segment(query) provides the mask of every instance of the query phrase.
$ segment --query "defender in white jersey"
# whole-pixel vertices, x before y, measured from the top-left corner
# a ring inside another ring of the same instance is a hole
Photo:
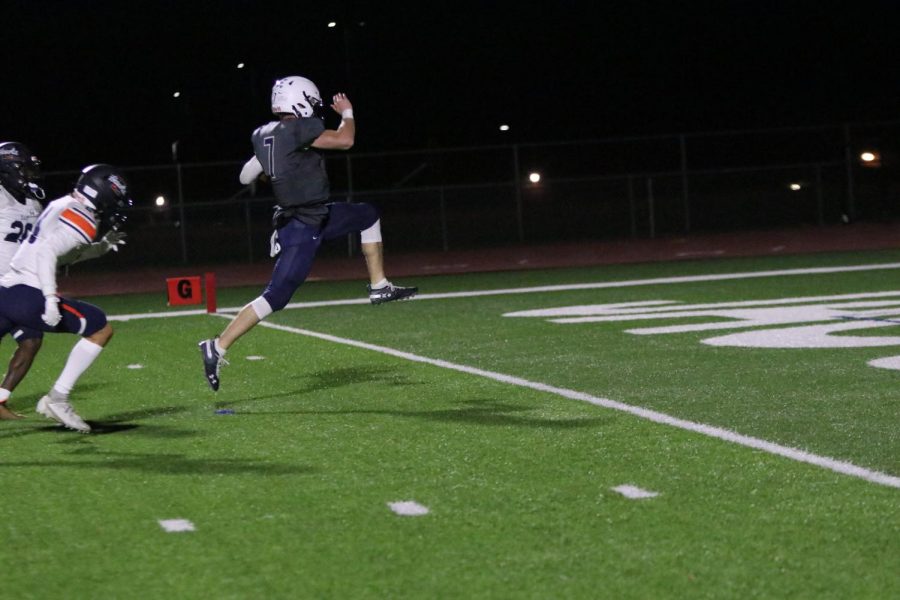
[[[0,280],[0,336],[22,326],[49,332],[77,334],[82,337],[70,353],[63,371],[51,390],[38,403],[37,412],[75,430],[88,433],[91,429],[72,408],[68,396],[81,374],[93,363],[112,336],[113,331],[101,309],[86,302],[60,297],[57,292],[56,265],[76,259],[80,260],[102,252],[102,244],[92,244],[100,228],[116,229],[121,222],[121,211],[131,205],[124,178],[117,169],[108,165],[92,165],[84,169],[72,193],[50,203],[40,216],[27,240],[16,253],[11,262],[9,271]]]
[[[5,273],[12,258],[22,241],[28,237],[37,218],[43,210],[44,190],[38,185],[40,161],[23,144],[15,142],[2,142],[0,146],[0,272]]]
[[[17,142],[2,142],[0,146],[0,276],[9,270],[10,261],[22,242],[27,238],[43,208],[41,202],[45,197],[44,191],[38,184],[40,176],[40,161],[25,145]],[[18,419],[23,417],[7,407],[11,393],[29,369],[41,345],[43,334],[40,330],[19,329],[12,332],[12,337],[16,340],[17,346],[0,387],[0,420]]]

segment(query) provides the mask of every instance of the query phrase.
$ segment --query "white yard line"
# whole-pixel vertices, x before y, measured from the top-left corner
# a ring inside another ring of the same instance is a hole
[[[418,355],[382,346],[303,329],[262,321],[261,326],[373,351],[410,361],[427,364],[489,379],[503,383],[548,393],[627,413],[653,422],[686,430],[823,468],[834,472],[859,478],[874,483],[900,489],[900,477],[871,470],[846,462],[781,445],[721,428],[678,418],[656,411],[577,391],[528,380],[518,377]]]
[[[846,462],[744,435],[725,429],[674,417],[667,414],[580,392],[491,371],[431,358],[355,340],[263,321],[262,326],[382,353],[402,359],[431,365],[555,395],[631,414],[643,419],[689,431],[812,465],[889,487],[900,488],[900,477],[868,469]],[[418,295],[417,300],[460,298],[498,295],[612,288],[787,276],[896,269],[900,269],[900,263],[881,264],[701,275],[609,282],[545,286]],[[137,319],[203,315],[205,310],[192,310],[112,316],[109,320],[124,321]],[[303,308],[341,305],[368,304],[367,298],[348,300],[295,303],[290,304],[285,308]],[[227,313],[238,312],[238,308],[222,308],[216,316],[231,318]]]
[[[850,272],[900,269],[900,263],[885,263],[879,264],[746,272],[671,277],[631,280],[542,286],[427,294],[418,294],[413,301],[477,297],[503,295],[568,291],[592,289],[607,289],[642,286],[747,279],[770,277],[824,274]],[[188,310],[111,316],[109,320],[122,321],[150,318],[166,318],[172,316],[195,316],[207,313],[204,309]],[[369,304],[368,298],[355,298],[353,299],[291,303],[284,307],[288,309]],[[243,307],[225,307],[219,309],[219,313],[236,313]]]

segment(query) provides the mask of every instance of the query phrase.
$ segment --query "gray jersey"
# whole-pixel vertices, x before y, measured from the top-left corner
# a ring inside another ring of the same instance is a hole
[[[323,156],[310,145],[325,129],[321,118],[310,117],[271,122],[256,129],[251,136],[254,152],[265,173],[270,177],[276,199],[280,208],[289,210],[302,221],[318,225],[327,213],[325,205],[330,194],[330,189]]]

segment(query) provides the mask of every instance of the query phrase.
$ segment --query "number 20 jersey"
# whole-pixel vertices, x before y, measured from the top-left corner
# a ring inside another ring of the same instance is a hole
[[[0,185],[0,276],[9,270],[11,260],[21,244],[28,238],[38,217],[42,210],[42,206],[37,200],[26,198],[24,204],[19,202]]]

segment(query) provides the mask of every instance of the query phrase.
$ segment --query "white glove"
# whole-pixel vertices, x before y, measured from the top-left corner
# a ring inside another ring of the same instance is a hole
[[[276,257],[281,251],[281,245],[279,240],[277,231],[273,231],[273,232],[270,238],[270,257]]]
[[[45,296],[45,305],[44,312],[41,316],[42,320],[49,326],[54,327],[60,322],[62,317],[59,310],[59,297],[54,295]]]
[[[104,253],[111,250],[117,252],[120,246],[124,246],[126,243],[124,240],[126,236],[125,232],[122,232],[114,230],[110,230],[101,238],[99,242]]]

